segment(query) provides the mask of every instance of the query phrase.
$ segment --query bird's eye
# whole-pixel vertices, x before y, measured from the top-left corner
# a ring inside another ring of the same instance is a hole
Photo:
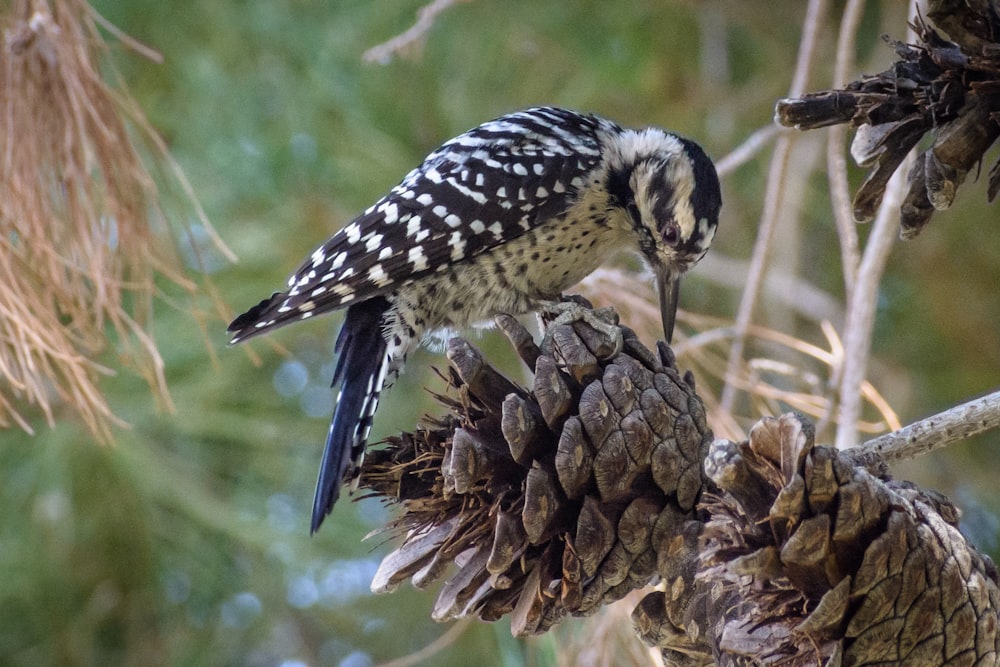
[[[672,223],[669,223],[663,227],[661,233],[663,241],[669,247],[676,248],[680,241],[680,232],[677,226]]]

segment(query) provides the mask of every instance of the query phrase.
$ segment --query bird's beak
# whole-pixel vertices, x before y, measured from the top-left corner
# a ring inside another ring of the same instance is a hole
[[[671,343],[675,322],[679,295],[680,275],[667,267],[658,267],[656,271],[657,277],[657,286],[659,297],[664,337],[667,343]]]

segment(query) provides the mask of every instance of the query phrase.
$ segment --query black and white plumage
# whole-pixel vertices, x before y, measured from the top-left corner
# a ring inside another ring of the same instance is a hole
[[[437,330],[488,320],[498,313],[520,314],[539,308],[585,277],[618,249],[636,249],[657,275],[666,339],[672,335],[679,277],[706,253],[715,234],[721,202],[720,187],[713,163],[696,143],[659,129],[627,130],[601,117],[545,106],[514,113],[483,124],[443,144],[387,194],[319,247],[288,280],[288,287],[257,304],[230,324],[233,344],[290,323],[345,307],[349,308],[336,345],[339,356],[335,380],[341,388],[326,445],[313,508],[312,531],[316,531],[338,497],[340,484],[359,466],[380,392],[398,376],[407,356],[426,335]]]

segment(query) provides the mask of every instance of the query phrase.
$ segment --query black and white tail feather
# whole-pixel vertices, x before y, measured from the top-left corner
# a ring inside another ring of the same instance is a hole
[[[363,461],[366,444],[390,364],[387,354],[387,343],[381,332],[382,320],[389,306],[384,298],[374,298],[349,306],[335,346],[338,359],[331,386],[340,385],[335,411],[329,429],[318,476],[312,512],[311,533],[315,533],[338,499],[340,486]]]
[[[338,362],[334,380],[340,390],[321,465],[311,524],[314,533],[337,500],[341,483],[352,476],[360,463],[380,393],[400,373],[408,353],[429,333],[491,319],[496,313],[522,314],[556,298],[621,248],[636,250],[656,273],[666,339],[672,333],[679,277],[705,254],[715,234],[722,197],[713,164],[696,143],[659,129],[628,130],[600,117],[552,107],[539,107],[497,118],[444,143],[383,197],[315,250],[289,279],[286,291],[273,293],[229,325],[233,344],[290,323],[347,307],[347,314],[337,342]]]

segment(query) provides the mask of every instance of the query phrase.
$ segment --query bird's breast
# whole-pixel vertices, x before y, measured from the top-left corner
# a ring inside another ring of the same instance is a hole
[[[420,333],[444,327],[463,327],[474,323],[491,320],[498,312],[518,315],[534,310],[540,300],[553,300],[591,273],[618,249],[620,233],[595,212],[592,217],[554,219],[512,240],[489,249],[468,260],[427,275],[399,289],[391,299],[405,321]]]

